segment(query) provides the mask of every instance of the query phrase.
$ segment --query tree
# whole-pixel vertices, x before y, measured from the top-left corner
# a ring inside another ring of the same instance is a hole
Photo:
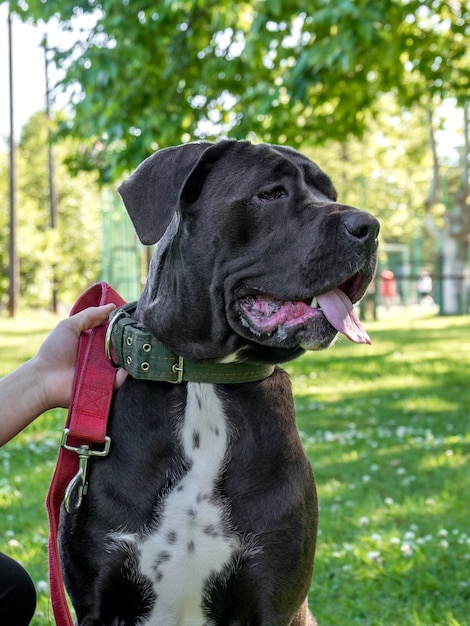
[[[54,280],[57,285],[60,301],[68,304],[76,298],[80,292],[98,279],[101,247],[100,226],[100,198],[95,175],[82,172],[73,179],[62,161],[75,147],[76,141],[69,138],[62,140],[55,148],[59,216],[56,229],[51,229],[47,167],[48,123],[44,112],[33,115],[23,129],[17,151],[18,173],[18,243],[20,262],[20,297],[23,305],[38,307],[50,306]],[[0,305],[6,297],[7,289],[7,260],[0,252]],[[0,162],[0,200],[6,207],[7,168],[2,165],[3,157]],[[0,250],[7,249],[7,224],[0,218]]]
[[[470,157],[470,111],[468,103],[463,105],[463,133],[464,141],[460,151],[459,167],[454,164],[447,164],[440,159],[436,147],[436,129],[433,115],[429,114],[429,127],[431,151],[433,160],[431,178],[428,196],[425,203],[425,223],[429,232],[434,236],[440,248],[441,268],[443,279],[443,314],[456,314],[468,311],[468,297],[465,273],[468,256],[470,233],[469,175]],[[436,215],[440,207],[444,209],[437,220]]]
[[[56,60],[66,71],[62,88],[73,88],[74,121],[68,130],[81,137],[94,137],[94,148],[75,161],[76,167],[99,167],[102,180],[110,180],[130,169],[157,148],[200,137],[212,139],[225,134],[305,147],[322,144],[332,139],[345,143],[350,136],[363,137],[368,120],[379,115],[383,94],[392,94],[403,109],[421,108],[432,120],[435,111],[447,98],[454,98],[457,107],[464,107],[469,97],[470,62],[467,47],[470,19],[470,2],[458,0],[340,0],[333,2],[326,0],[255,0],[251,3],[222,0],[129,1],[125,0],[58,0],[52,4],[36,0],[9,3],[21,15],[48,20],[54,14],[68,28],[73,15],[93,14],[96,24],[78,46],[56,53]],[[459,262],[449,264],[455,268],[467,257],[469,232],[465,227],[457,233],[449,230]],[[468,205],[464,201],[452,203],[460,224],[467,224]],[[459,198],[468,197],[468,178],[462,178]],[[451,246],[443,246],[443,254],[451,254]],[[447,312],[454,312],[451,301]]]
[[[45,3],[40,0],[9,3],[20,15],[46,19],[56,15],[68,29],[74,16],[91,13],[97,22],[82,42],[56,54],[56,59],[67,71],[62,87],[75,88],[73,132],[97,138],[95,157],[102,166],[103,177],[133,167],[158,145],[164,146],[199,136],[213,138],[225,132],[242,137],[252,133],[263,140],[286,142],[297,146],[364,133],[367,110],[377,114],[381,94],[394,91],[402,105],[423,104],[454,95],[464,101],[468,96],[469,64],[466,45],[470,15],[469,3],[439,0],[378,0],[373,3],[363,0],[342,0],[338,2],[286,0],[244,2],[185,0],[165,1],[67,0]],[[107,146],[112,148],[110,155],[102,154]]]

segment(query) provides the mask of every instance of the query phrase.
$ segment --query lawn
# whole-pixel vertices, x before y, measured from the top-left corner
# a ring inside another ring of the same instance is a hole
[[[286,367],[293,378],[299,427],[315,473],[320,503],[320,531],[310,603],[321,626],[470,626],[470,520],[469,506],[470,480],[470,317],[438,317],[418,312],[383,314],[381,321],[365,324],[374,344],[362,347],[344,340],[328,351],[308,354]],[[47,522],[43,503],[54,465],[65,414],[59,410],[48,413],[0,450],[0,549],[25,563],[39,590],[38,610],[33,624],[40,626],[53,623],[47,587],[46,554]],[[29,316],[13,321],[2,318],[0,334],[0,376],[33,354],[40,341],[56,320],[50,316]]]

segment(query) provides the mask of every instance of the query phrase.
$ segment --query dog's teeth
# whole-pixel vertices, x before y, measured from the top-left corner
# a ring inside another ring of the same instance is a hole
[[[318,308],[317,298],[315,297],[313,297],[311,302],[310,305],[313,308]]]

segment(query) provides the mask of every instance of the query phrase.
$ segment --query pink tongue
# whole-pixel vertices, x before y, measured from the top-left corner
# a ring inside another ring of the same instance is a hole
[[[317,301],[320,306],[323,313],[333,327],[354,342],[371,344],[371,340],[364,329],[355,312],[352,303],[345,293],[339,289],[335,289],[316,297]]]

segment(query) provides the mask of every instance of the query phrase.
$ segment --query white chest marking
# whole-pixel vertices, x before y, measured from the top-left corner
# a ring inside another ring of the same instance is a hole
[[[179,435],[184,454],[190,466],[189,470],[163,501],[157,528],[147,535],[133,538],[140,555],[140,570],[152,583],[157,600],[149,617],[141,622],[141,626],[201,626],[210,624],[202,609],[204,592],[211,577],[223,571],[230,563],[240,546],[240,542],[236,535],[230,531],[227,506],[217,493],[216,484],[221,474],[229,441],[229,435],[223,407],[212,385],[191,383],[187,387],[187,404]],[[129,534],[124,538],[129,542]]]

